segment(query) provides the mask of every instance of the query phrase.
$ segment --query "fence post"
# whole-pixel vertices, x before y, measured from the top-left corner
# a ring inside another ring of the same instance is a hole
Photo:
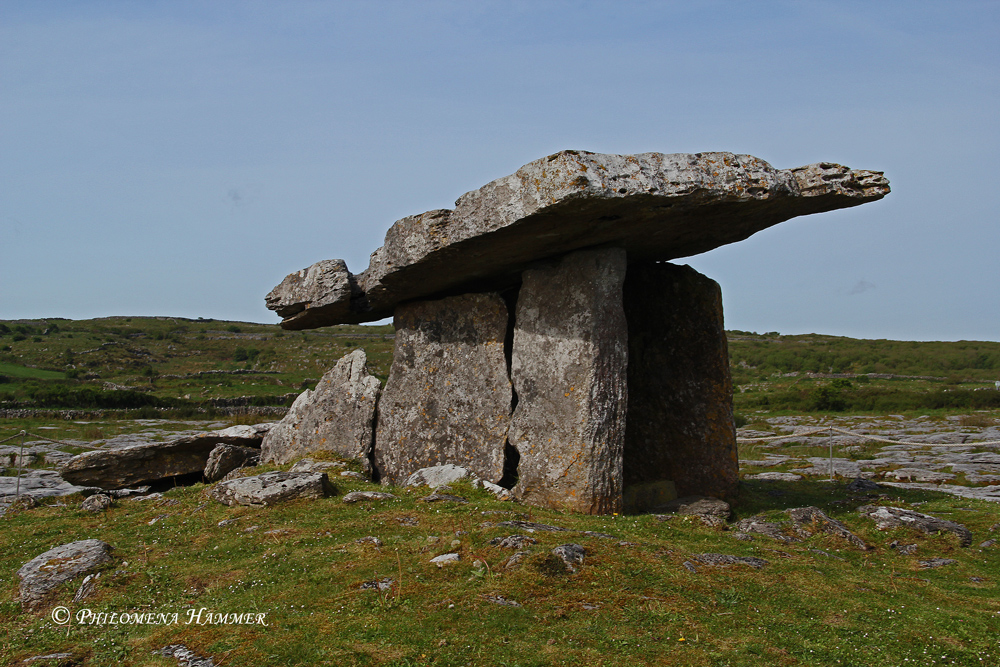
[[[20,434],[21,436],[21,441],[20,452],[18,458],[18,471],[15,498],[18,498],[20,494],[19,492],[21,475],[24,459],[23,459],[26,434],[26,430],[22,430]]]

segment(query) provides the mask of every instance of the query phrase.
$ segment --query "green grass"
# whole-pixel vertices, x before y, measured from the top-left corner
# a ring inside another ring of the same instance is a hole
[[[58,379],[63,379],[67,376],[62,372],[20,366],[9,363],[0,362],[0,375],[19,378],[28,378],[49,380]]]
[[[845,522],[876,549],[864,553],[822,533],[794,543],[733,541],[729,532],[678,516],[664,522],[651,515],[590,517],[497,502],[482,492],[458,484],[455,489],[472,501],[467,506],[420,503],[427,490],[392,489],[399,501],[348,506],[335,497],[265,508],[226,507],[206,498],[201,485],[169,491],[169,503],[120,501],[105,514],[92,516],[75,509],[80,498],[70,498],[0,520],[0,565],[9,573],[0,608],[0,660],[9,665],[36,654],[71,651],[82,664],[174,665],[150,652],[171,643],[182,643],[223,665],[637,665],[803,665],[998,664],[1000,549],[976,547],[999,519],[997,505],[922,492],[895,491],[883,498],[850,495],[842,484],[744,483],[736,518],[762,514],[777,521],[788,507],[816,505]],[[95,536],[116,546],[114,563],[105,568],[96,597],[80,605],[70,602],[76,583],[65,586],[52,602],[77,610],[179,612],[178,625],[142,626],[53,625],[46,612],[25,615],[15,601],[15,570],[25,561],[56,544]],[[965,523],[975,533],[974,547],[962,549],[953,538],[898,530],[881,533],[853,510],[871,502],[898,505],[921,502],[920,511]],[[488,524],[520,517],[569,528],[570,532],[533,534],[538,541],[522,569],[506,572],[502,563],[513,552],[488,545],[491,538],[520,531]],[[184,625],[186,610],[202,608],[219,613],[264,612],[268,626]],[[692,574],[682,564],[703,551],[758,556],[770,561],[764,569],[700,567]],[[547,555],[554,546],[571,541],[585,545],[588,557],[578,574],[559,573]],[[917,557],[953,557],[959,564],[935,570],[918,570]],[[460,563],[439,569],[428,561],[451,550],[462,554]],[[886,546],[895,539],[918,544],[917,556],[902,556]],[[388,591],[360,590],[363,582],[393,578]],[[368,487],[362,481],[335,479],[341,493]],[[490,595],[518,601],[521,608],[491,604]],[[383,547],[355,543],[367,534],[380,537]],[[583,535],[586,530],[612,534],[615,540]],[[418,520],[416,527],[399,523],[402,516]]]

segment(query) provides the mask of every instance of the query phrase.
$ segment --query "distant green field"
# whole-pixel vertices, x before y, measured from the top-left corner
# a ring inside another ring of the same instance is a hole
[[[66,377],[64,373],[60,372],[25,367],[7,363],[0,362],[0,375],[12,377],[17,377],[41,379],[63,379]]]

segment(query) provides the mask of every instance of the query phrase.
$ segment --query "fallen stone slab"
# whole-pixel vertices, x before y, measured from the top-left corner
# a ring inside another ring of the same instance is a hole
[[[205,468],[210,454],[218,444],[226,444],[250,446],[259,445],[270,428],[270,423],[250,426],[237,426],[217,431],[205,432],[164,442],[149,443],[120,449],[91,451],[73,457],[59,469],[59,474],[68,482],[78,485],[99,487],[103,489],[116,489],[188,474],[202,474]]]
[[[796,508],[786,510],[801,537],[805,537],[815,532],[822,532],[842,538],[861,550],[866,551],[872,549],[862,539],[853,533],[841,522],[830,517],[817,507],[809,506],[808,507]]]
[[[209,490],[209,496],[226,505],[259,505],[268,506],[296,499],[315,499],[336,494],[336,490],[325,473],[268,472],[259,475],[219,482]]]
[[[755,557],[741,557],[733,555],[713,553],[704,553],[691,556],[691,559],[704,565],[714,566],[747,565],[755,569],[760,569],[767,565],[768,561],[764,559]]]
[[[261,450],[261,461],[283,464],[312,453],[322,451],[332,452],[343,458],[358,460],[366,472],[370,472],[375,409],[382,388],[379,380],[367,372],[365,350],[357,349],[341,358],[333,368],[325,373],[313,391],[307,390],[299,395],[284,418],[274,426],[263,440]]]
[[[207,460],[203,475],[207,482],[217,482],[234,470],[244,467],[256,466],[260,458],[260,450],[254,448],[237,445],[219,444],[212,449]]]
[[[463,504],[467,504],[468,500],[465,498],[451,494],[436,492],[420,499],[420,501],[429,503],[436,502],[451,502]]]
[[[112,559],[111,553],[113,548],[105,542],[95,539],[87,539],[58,546],[43,553],[24,564],[17,572],[20,581],[19,588],[21,604],[26,611],[34,611],[43,605],[49,593],[63,583],[92,572]]]
[[[612,244],[625,249],[633,257],[651,262],[689,256],[749,237],[756,232],[796,216],[853,206],[883,198],[890,190],[881,172],[854,170],[828,162],[781,171],[753,156],[725,153],[608,155],[577,151],[563,151],[538,160],[457,199],[455,210],[437,210],[400,219],[387,232],[384,245],[373,253],[367,271],[354,278],[339,259],[320,263],[288,277],[268,295],[267,306],[283,315],[282,327],[294,329],[378,320],[391,315],[396,304],[447,292],[467,291],[472,283],[485,290],[516,285],[520,273],[535,261],[584,248]]]
[[[859,513],[872,519],[880,530],[899,527],[909,527],[927,534],[935,534],[945,532],[951,533],[957,536],[962,547],[970,547],[972,540],[972,533],[964,525],[906,509],[894,507],[886,507],[866,505],[858,508]]]

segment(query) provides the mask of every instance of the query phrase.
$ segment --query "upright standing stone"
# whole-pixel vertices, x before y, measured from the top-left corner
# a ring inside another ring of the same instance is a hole
[[[622,499],[622,454],[625,431],[626,401],[627,330],[622,304],[622,288],[626,267],[625,251],[617,248],[572,252],[552,267],[525,271],[517,302],[511,370],[517,401],[508,439],[520,456],[515,495],[529,503],[596,514],[620,511]]]
[[[307,390],[297,398],[287,415],[264,438],[261,449],[261,461],[283,464],[317,451],[329,451],[346,458],[357,458],[367,470],[369,466],[373,439],[373,422],[376,404],[381,388],[379,380],[367,373],[365,351],[358,349],[340,359],[334,368],[323,375],[314,392]]]
[[[463,466],[481,479],[498,482],[503,475],[504,449],[510,416],[512,395],[504,347],[508,323],[508,311],[502,298],[495,293],[456,296],[434,301],[414,302],[398,306],[395,313],[395,349],[390,374],[380,402],[375,449],[375,462],[384,482],[399,484],[418,469],[443,464]]]
[[[624,288],[625,315],[628,321],[629,351],[628,373],[629,401],[624,457],[624,481],[628,497],[628,488],[673,480],[678,496],[697,495],[731,498],[737,490],[738,462],[732,406],[732,386],[723,317],[721,292],[717,283],[689,267],[663,263],[634,263],[629,266]]]

